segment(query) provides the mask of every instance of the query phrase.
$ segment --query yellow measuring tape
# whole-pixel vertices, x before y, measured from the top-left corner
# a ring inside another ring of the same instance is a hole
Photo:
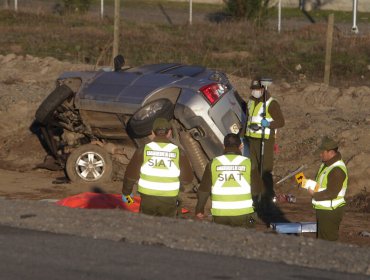
[[[302,182],[305,178],[304,174],[305,173],[301,172],[297,174],[296,173],[295,178],[298,184],[302,183]]]
[[[127,204],[130,205],[134,202],[133,198],[129,195],[125,196],[127,200]]]

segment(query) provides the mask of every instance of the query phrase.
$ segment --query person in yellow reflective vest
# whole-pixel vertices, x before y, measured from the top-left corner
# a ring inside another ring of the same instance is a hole
[[[312,202],[313,206],[316,211],[317,227],[317,238],[332,241],[338,240],[339,234],[339,227],[343,217],[346,203],[344,197],[347,189],[348,181],[348,174],[346,166],[338,149],[338,143],[329,137],[325,136],[322,140],[321,144],[319,148],[320,156],[322,162],[316,176],[316,184],[315,188],[306,188],[312,197]]]
[[[134,184],[138,181],[138,188],[141,198],[140,212],[150,215],[159,216],[175,217],[177,213],[179,193],[182,185],[186,185],[191,183],[194,177],[193,171],[189,161],[184,151],[170,141],[172,130],[170,122],[164,118],[158,118],[153,122],[152,141],[141,147],[136,150],[127,167],[123,181],[122,194],[123,201],[127,203],[127,198],[132,192]]]
[[[206,167],[197,193],[198,199],[195,212],[197,218],[201,219],[205,219],[204,209],[210,195],[212,204],[211,208],[212,218],[215,223],[233,226],[253,227],[254,223],[254,210],[251,189],[250,180],[251,164],[250,159],[241,155],[242,144],[238,135],[234,134],[227,134],[224,139],[225,150],[224,155],[219,156],[210,161]]]
[[[245,137],[246,143],[243,144],[249,147],[249,156],[251,160],[252,168],[251,172],[252,188],[254,193],[260,194],[254,198],[256,209],[259,215],[266,223],[270,223],[274,219],[280,219],[282,214],[280,210],[272,203],[275,196],[273,179],[272,175],[274,159],[274,149],[276,133],[277,129],[285,126],[285,120],[277,100],[272,97],[262,84],[260,76],[252,79],[250,87],[251,91],[251,95],[247,103],[246,115],[247,119],[239,133],[240,137]],[[262,140],[264,145],[263,154],[262,158]]]

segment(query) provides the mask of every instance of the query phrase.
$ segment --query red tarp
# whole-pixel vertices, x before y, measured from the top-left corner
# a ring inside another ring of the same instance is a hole
[[[125,210],[132,212],[139,212],[140,205],[141,199],[138,195],[134,197],[134,202],[129,206],[123,202],[120,194],[108,194],[100,193],[87,192],[68,197],[63,199],[56,202],[59,205],[68,207],[73,208],[78,208],[101,209],[112,209],[117,208]],[[182,214],[187,213],[190,211],[182,207]]]

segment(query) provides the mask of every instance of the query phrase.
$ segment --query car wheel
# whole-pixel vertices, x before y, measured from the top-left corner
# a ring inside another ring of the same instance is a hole
[[[130,120],[128,124],[128,131],[130,135],[134,138],[138,138],[146,136],[150,134],[152,130],[153,123],[156,118],[161,117],[165,118],[169,120],[173,118],[173,113],[174,105],[167,99],[159,99],[145,105],[134,114]]]
[[[66,163],[66,171],[67,175],[72,182],[95,182],[93,183],[110,181],[112,177],[113,164],[112,161],[111,156],[106,150],[99,146],[92,144],[87,144],[81,146],[73,151],[69,156]]]
[[[57,108],[67,99],[73,96],[73,92],[69,87],[65,85],[62,85],[58,87],[52,92],[47,97],[41,104],[37,110],[35,114],[35,116],[36,120],[42,124],[47,124],[50,119]]]

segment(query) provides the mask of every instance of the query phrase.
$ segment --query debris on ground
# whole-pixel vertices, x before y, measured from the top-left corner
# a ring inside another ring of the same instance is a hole
[[[361,212],[370,213],[370,193],[365,187],[361,192],[349,198],[347,203],[348,207],[351,211]]]
[[[370,237],[370,232],[366,231],[363,231],[358,234],[362,237]]]
[[[276,204],[276,202],[278,203],[282,203],[286,202],[291,203],[296,203],[296,197],[294,195],[290,194],[276,194],[276,195],[273,200]]]
[[[67,197],[56,202],[57,205],[73,208],[94,209],[119,209],[126,210],[130,212],[139,212],[141,200],[141,196],[135,196],[133,202],[129,205],[123,202],[121,198],[121,194],[113,194],[94,192],[86,192]],[[189,212],[189,210],[185,208],[180,209],[183,215]]]

